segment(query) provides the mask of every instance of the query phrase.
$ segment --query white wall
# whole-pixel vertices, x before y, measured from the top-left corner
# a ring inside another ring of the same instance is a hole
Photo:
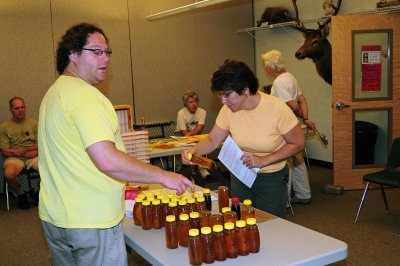
[[[309,118],[315,122],[318,130],[322,133],[326,134],[330,142],[326,148],[317,138],[308,138],[307,143],[308,157],[315,159],[328,162],[333,162],[332,145],[332,90],[332,86],[322,80],[317,73],[313,62],[309,59],[300,60],[296,59],[294,55],[297,50],[302,44],[304,40],[301,33],[289,27],[255,31],[255,52],[256,72],[261,84],[270,84],[264,73],[261,62],[261,54],[273,49],[280,50],[284,55],[287,65],[288,71],[295,75],[303,92],[307,99],[309,107]],[[320,17],[324,15],[322,7],[323,0],[301,0],[297,2],[300,20],[316,18]],[[294,17],[294,10],[291,0],[254,0],[254,17],[255,21],[259,20],[266,7],[272,7],[279,6],[288,8]],[[349,1],[344,0],[338,15],[342,13],[347,13],[370,10],[376,8],[377,0]],[[317,23],[304,25],[309,28],[317,28]]]

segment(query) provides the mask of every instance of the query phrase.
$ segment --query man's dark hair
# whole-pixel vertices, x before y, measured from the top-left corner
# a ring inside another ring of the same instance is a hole
[[[232,90],[241,95],[245,88],[249,88],[250,95],[253,95],[257,92],[259,84],[257,78],[247,64],[241,61],[227,59],[219,68],[213,75],[211,82],[211,88],[212,92],[216,93],[221,91],[225,91]]]
[[[58,44],[57,53],[56,51],[57,69],[58,73],[61,75],[70,62],[69,57],[70,53],[76,52],[81,53],[82,49],[87,43],[87,39],[89,34],[94,34],[92,33],[98,32],[103,35],[108,45],[109,40],[106,36],[103,30],[97,26],[93,24],[85,23],[81,23],[76,25],[75,25],[68,29]]]

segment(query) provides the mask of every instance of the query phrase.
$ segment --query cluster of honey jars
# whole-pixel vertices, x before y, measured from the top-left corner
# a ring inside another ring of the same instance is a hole
[[[215,261],[223,261],[228,258],[233,259],[237,257],[259,252],[260,246],[260,237],[255,217],[255,213],[250,200],[244,200],[241,207],[238,198],[232,198],[232,206],[229,207],[229,194],[228,197],[228,206],[221,205],[221,212],[217,213],[211,213],[211,198],[209,189],[204,189],[202,197],[197,193],[193,193],[192,197],[182,196],[176,196],[172,193],[168,194],[155,193],[139,194],[135,200],[134,211],[134,223],[145,230],[165,228],[165,237],[166,247],[170,249],[178,248],[178,246],[188,248],[189,263],[192,265],[199,265],[203,263],[209,264]]]

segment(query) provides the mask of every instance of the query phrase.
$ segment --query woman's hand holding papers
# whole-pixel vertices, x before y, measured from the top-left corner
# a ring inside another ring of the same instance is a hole
[[[240,159],[241,159],[244,165],[251,169],[252,168],[261,168],[265,166],[266,166],[264,161],[263,158],[263,157],[256,155],[253,153],[248,152],[244,152]]]

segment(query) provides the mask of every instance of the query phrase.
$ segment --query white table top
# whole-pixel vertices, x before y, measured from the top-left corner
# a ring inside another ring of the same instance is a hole
[[[280,218],[276,218],[262,223],[258,223],[261,241],[260,253],[251,253],[247,256],[240,256],[234,259],[227,259],[222,262],[215,262],[212,264],[223,265],[274,265],[325,265],[348,258],[348,248],[347,244],[341,241]],[[153,265],[169,265],[173,266],[182,265],[189,265],[187,248],[179,247],[176,249],[170,249],[166,248],[165,239],[165,228],[159,229],[144,230],[139,226],[134,225],[132,218],[125,218],[124,225],[125,240],[126,244],[132,248]],[[213,212],[216,211],[218,203],[213,200]]]

